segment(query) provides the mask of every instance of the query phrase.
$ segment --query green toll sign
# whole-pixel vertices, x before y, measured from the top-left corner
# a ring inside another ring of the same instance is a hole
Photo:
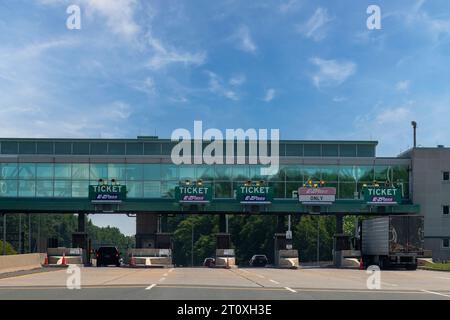
[[[209,203],[212,199],[212,188],[208,186],[192,186],[186,185],[188,186],[179,186],[175,187],[175,199],[181,203]]]
[[[401,203],[401,193],[400,189],[392,187],[364,187],[361,192],[364,197],[365,201],[370,204],[397,204]]]
[[[272,202],[273,198],[273,188],[266,186],[249,186],[243,185],[236,188],[236,199],[241,203],[268,204]]]
[[[125,185],[89,185],[89,200],[97,202],[115,202],[122,201],[126,199],[127,190]]]

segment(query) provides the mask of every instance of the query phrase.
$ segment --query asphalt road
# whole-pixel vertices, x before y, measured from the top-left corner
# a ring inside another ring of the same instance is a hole
[[[0,279],[0,300],[21,299],[81,300],[102,299],[131,299],[135,300],[150,299],[190,300],[195,299],[241,300],[256,299],[268,300],[313,299],[373,299],[394,300],[399,299],[450,300],[450,273],[424,270],[410,271],[381,271],[381,289],[367,289],[367,280],[370,275],[360,270],[314,268],[293,270],[285,270],[266,268],[211,269],[207,268],[143,269],[117,268],[93,268],[80,268],[81,289],[68,289],[66,284],[72,275],[65,270],[53,270],[46,272],[26,274]],[[72,280],[71,285],[77,284]]]

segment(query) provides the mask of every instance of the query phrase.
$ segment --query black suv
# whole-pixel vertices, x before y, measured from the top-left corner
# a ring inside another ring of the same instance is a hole
[[[98,267],[110,265],[114,265],[118,267],[121,265],[120,260],[120,254],[117,248],[110,246],[108,247],[104,246],[106,247],[101,247],[97,249],[96,254],[96,266]]]
[[[264,255],[254,255],[249,262],[250,266],[255,267],[264,267],[267,265],[268,261],[267,257]]]

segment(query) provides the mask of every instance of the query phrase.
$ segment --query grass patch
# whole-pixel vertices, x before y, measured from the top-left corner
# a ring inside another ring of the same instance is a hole
[[[424,267],[427,269],[437,270],[441,270],[450,271],[450,263],[431,263],[427,262]]]

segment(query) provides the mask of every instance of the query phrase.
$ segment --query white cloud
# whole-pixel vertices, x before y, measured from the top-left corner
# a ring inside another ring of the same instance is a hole
[[[317,71],[312,77],[313,82],[315,86],[319,88],[323,86],[336,86],[341,84],[345,81],[352,75],[356,72],[356,64],[350,61],[327,60],[316,57],[311,59],[311,62],[318,67]]]
[[[271,88],[267,90],[263,99],[265,102],[269,102],[273,100],[275,97],[276,92],[275,89]]]
[[[396,83],[395,87],[397,91],[403,92],[407,92],[409,90],[410,82],[409,80],[403,80],[405,81],[400,81]]]
[[[245,83],[246,79],[246,76],[243,74],[237,74],[230,78],[229,83],[230,85],[235,86],[239,86]]]
[[[244,25],[242,25],[232,37],[236,42],[237,40],[237,47],[241,50],[245,52],[251,53],[255,53],[257,51],[257,47],[251,36],[248,26]]]
[[[148,38],[150,47],[152,48],[153,54],[148,63],[148,67],[155,70],[163,68],[171,64],[175,64],[192,65],[196,66],[201,65],[205,62],[206,58],[206,53],[202,52],[192,53],[184,51],[180,51],[173,48],[166,48],[161,42],[161,41],[149,35]]]
[[[333,98],[333,102],[339,103],[342,102],[347,101],[347,98],[345,97],[337,96]]]
[[[282,14],[292,12],[296,10],[301,6],[301,2],[298,0],[289,0],[280,4],[278,9]]]
[[[326,36],[327,29],[326,25],[333,20],[328,14],[327,9],[319,7],[306,23],[297,26],[297,31],[307,38],[313,39],[315,41],[319,41],[325,38]]]
[[[398,108],[385,109],[378,112],[375,118],[376,123],[380,125],[391,124],[393,124],[404,121],[411,115],[409,110],[405,107],[396,107]]]
[[[220,96],[226,97],[228,99],[235,101],[239,100],[239,96],[238,95],[235,91],[228,88],[224,86],[223,82],[220,77],[216,74],[212,72],[208,71],[206,71],[206,73],[209,77],[209,91]]]

